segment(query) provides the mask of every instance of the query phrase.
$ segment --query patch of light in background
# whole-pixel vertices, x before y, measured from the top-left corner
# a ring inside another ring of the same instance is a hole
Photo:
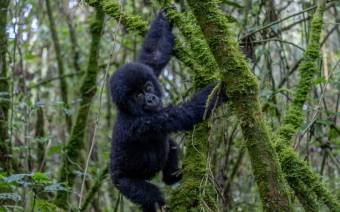
[[[38,20],[35,18],[33,18],[31,24],[31,30],[35,32],[36,30],[37,32],[38,26]]]
[[[38,38],[38,33],[34,33],[37,32],[39,30],[39,26],[38,19],[35,17],[33,17],[31,23],[31,32],[35,32],[33,33],[32,34],[30,41],[29,39],[29,44],[30,46],[34,45],[35,42]]]
[[[32,6],[31,4],[27,4],[23,9],[23,19],[24,17],[23,21],[27,18],[28,18],[32,10]],[[23,42],[24,40],[25,42],[28,38],[28,32],[25,31],[26,28],[27,30],[27,26],[26,24],[22,24],[22,26],[23,32],[21,34]]]
[[[6,30],[9,37],[9,39],[14,39],[16,34],[17,34],[18,30],[17,19],[18,18],[14,17],[11,20],[11,26],[8,26],[7,24],[7,30]]]
[[[78,1],[76,0],[69,0],[68,5],[69,8],[71,9],[75,7],[76,5],[77,7]]]
[[[166,77],[169,81],[173,81],[174,79],[173,73],[169,70],[168,66],[167,65],[164,69],[162,74],[165,79]],[[168,92],[170,89],[171,91],[171,85],[167,82],[163,81],[163,86],[165,86],[165,89],[163,89],[165,100],[165,101],[169,101],[170,95]]]
[[[29,4],[25,5],[25,7],[23,9],[23,15],[26,19],[28,17],[32,9],[32,5],[30,4]]]
[[[42,57],[42,64],[41,68],[42,76],[40,77],[44,78],[47,74],[48,70],[48,50],[47,48],[43,48]]]
[[[28,33],[26,32],[22,32],[21,37],[22,35],[22,40],[25,41],[28,39]]]
[[[18,28],[19,30],[18,24],[21,24],[19,18],[17,17],[13,17],[11,20],[11,24],[7,26],[7,29],[6,29],[9,39],[15,39],[16,34],[18,33]],[[22,10],[23,16],[23,18],[27,18],[30,14],[32,10],[32,6],[31,4],[27,4]],[[21,36],[24,41],[28,39],[28,32],[23,32]],[[22,25],[22,29],[26,29],[27,27],[27,25]],[[36,26],[32,29],[37,29],[38,25],[36,20]],[[19,1],[14,1],[17,3],[19,3]]]

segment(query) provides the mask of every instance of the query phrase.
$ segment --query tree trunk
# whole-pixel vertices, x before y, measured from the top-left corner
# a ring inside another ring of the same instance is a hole
[[[51,7],[50,0],[45,0],[46,4],[47,13],[49,20],[52,39],[55,51],[58,69],[60,87],[62,100],[66,109],[69,109],[68,94],[68,88],[66,80],[63,76],[64,76],[64,67],[63,58],[61,53],[60,44],[57,31],[56,30],[55,22],[54,19]],[[67,126],[67,129],[70,130],[72,126],[72,118],[69,114],[65,113],[66,122]]]
[[[201,28],[219,66],[222,71],[222,77],[228,87],[227,92],[239,119],[240,119],[241,127],[251,161],[256,182],[258,186],[264,209],[267,211],[290,211],[292,210],[284,178],[280,166],[277,155],[271,142],[268,130],[262,115],[261,108],[258,96],[258,83],[255,77],[249,69],[243,56],[240,52],[237,44],[230,31],[230,27],[226,18],[218,8],[218,2],[214,0],[210,1],[206,0],[202,0],[198,2],[193,0],[187,0]]]
[[[276,142],[276,150],[279,155],[281,165],[286,175],[286,179],[295,192],[301,203],[307,211],[318,211],[318,204],[315,200],[315,195],[333,211],[340,211],[340,204],[332,194],[328,190],[326,186],[322,182],[319,175],[312,170],[310,166],[298,158],[294,151],[289,144],[292,138],[303,123],[304,119],[304,115],[303,106],[306,100],[307,95],[314,85],[314,77],[319,72],[319,68],[317,62],[320,58],[320,40],[323,23],[323,15],[325,8],[326,0],[319,0],[319,4],[317,9],[313,16],[310,28],[308,45],[298,69],[300,74],[300,79],[293,96],[293,100],[284,119],[283,123],[275,134]]]
[[[87,123],[88,115],[91,104],[93,98],[96,93],[96,81],[97,75],[99,71],[98,64],[98,58],[99,46],[102,32],[104,24],[104,14],[101,7],[96,7],[96,16],[93,20],[91,24],[91,29],[90,29],[92,38],[88,62],[87,69],[81,84],[80,91],[81,101],[77,113],[74,125],[73,125],[70,137],[66,145],[63,160],[59,177],[59,182],[65,182],[68,186],[72,188],[75,178],[74,170],[77,170],[78,168],[76,164],[80,160],[81,152],[84,147],[84,139],[85,131]],[[56,199],[56,203],[59,207],[64,208],[68,208],[67,201],[68,197],[68,193],[64,191],[58,191]]]
[[[207,122],[195,126],[194,130],[189,133],[185,142],[186,151],[183,163],[183,177],[180,188],[172,192],[170,197],[169,206],[172,211],[197,211],[203,208],[208,210],[217,211],[218,207],[216,199],[217,195],[213,185],[208,167],[209,157],[208,159],[209,135],[211,126]],[[167,15],[170,21],[176,25],[184,36],[186,42],[190,45],[191,53],[196,63],[200,64],[195,69],[191,69],[192,73],[194,90],[197,90],[206,86],[214,81],[216,77],[214,74],[219,68],[200,30],[199,26],[195,23],[193,14],[190,12],[182,14],[174,10],[167,9]],[[164,7],[171,6],[169,1],[164,2],[159,1]]]
[[[8,70],[6,57],[7,53],[7,36],[6,32],[7,18],[7,13],[9,5],[9,0],[2,0],[0,3],[0,63],[0,168],[10,173],[11,169],[11,146],[9,142],[8,129],[8,115],[10,104],[9,85]]]

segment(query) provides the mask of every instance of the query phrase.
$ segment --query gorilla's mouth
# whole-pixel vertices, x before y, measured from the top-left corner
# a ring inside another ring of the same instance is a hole
[[[151,103],[149,103],[144,105],[144,109],[148,111],[158,111],[160,110],[162,105],[160,100],[158,100],[160,99],[156,100]]]

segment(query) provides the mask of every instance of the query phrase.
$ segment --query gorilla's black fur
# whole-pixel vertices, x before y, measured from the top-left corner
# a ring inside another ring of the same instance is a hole
[[[156,174],[162,170],[163,181],[167,184],[177,183],[181,177],[178,166],[177,145],[169,137],[169,133],[191,129],[193,125],[202,121],[205,110],[206,101],[215,84],[208,86],[194,95],[191,100],[177,106],[170,106],[163,108],[161,103],[162,95],[161,88],[157,78],[171,57],[174,40],[170,25],[164,15],[162,10],[152,24],[150,30],[146,36],[138,61],[121,66],[110,79],[110,88],[113,101],[117,106],[118,112],[112,135],[112,147],[110,159],[110,172],[114,184],[123,195],[135,203],[142,205],[144,211],[151,212],[156,211],[157,206],[163,206],[165,202],[161,192],[156,186],[148,182]],[[206,111],[208,116],[213,108],[212,102]],[[217,96],[211,101],[216,103]]]

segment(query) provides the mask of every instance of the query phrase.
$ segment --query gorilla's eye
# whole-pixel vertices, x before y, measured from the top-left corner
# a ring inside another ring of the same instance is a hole
[[[145,92],[149,93],[153,93],[154,92],[154,88],[153,84],[149,81],[147,82],[146,83],[144,87],[146,88],[144,88]]]

